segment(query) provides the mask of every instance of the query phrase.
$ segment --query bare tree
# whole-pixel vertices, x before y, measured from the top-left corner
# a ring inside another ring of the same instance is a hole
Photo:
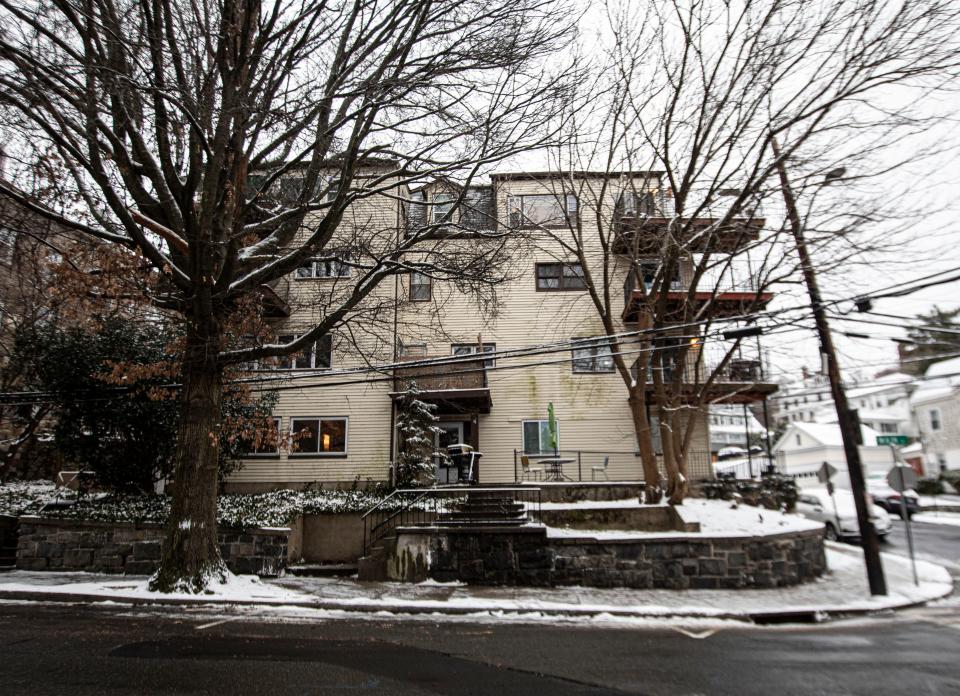
[[[251,294],[269,295],[270,286],[314,259],[335,261],[338,229],[362,203],[384,197],[402,202],[409,184],[431,175],[453,175],[465,180],[507,156],[556,141],[555,106],[564,100],[570,66],[548,61],[567,44],[572,26],[569,12],[555,0],[431,1],[356,0],[352,2],[224,0],[201,3],[51,0],[0,0],[0,100],[25,146],[36,142],[54,148],[71,172],[79,222],[60,219],[70,229],[134,250],[163,276],[153,305],[181,316],[185,326],[181,398],[183,412],[173,484],[174,498],[160,571],[151,583],[154,590],[202,590],[210,577],[225,573],[216,543],[215,518],[219,399],[226,366],[297,352],[338,327],[357,326],[377,308],[377,291],[399,274],[418,268],[473,289],[488,287],[498,274],[492,247],[502,243],[502,230],[454,252],[441,223],[405,233],[401,225],[378,225],[369,220],[355,227],[352,279],[318,302],[322,309],[313,326],[291,341],[249,345],[224,331],[233,311]],[[407,253],[425,247],[428,254],[410,262]]]
[[[653,427],[658,427],[669,500],[679,504],[687,491],[687,462],[698,417],[711,403],[743,398],[757,387],[749,374],[731,374],[747,344],[742,333],[723,341],[716,325],[726,316],[742,316],[771,328],[776,322],[762,319],[772,286],[795,280],[797,265],[780,219],[773,137],[809,195],[808,221],[818,222],[822,245],[840,267],[874,247],[860,234],[881,216],[864,198],[849,197],[826,214],[812,203],[825,182],[854,182],[896,169],[889,159],[878,166],[876,156],[924,131],[933,119],[916,111],[916,97],[947,88],[956,75],[960,53],[956,37],[960,10],[950,2],[827,2],[812,9],[808,2],[669,0],[647,5],[644,14],[628,3],[607,8],[612,47],[585,97],[597,102],[597,84],[603,96],[592,120],[574,119],[578,143],[557,152],[558,195],[577,194],[581,200],[578,217],[566,229],[545,231],[582,265],[591,302],[610,344],[612,360],[627,389],[650,501],[660,497]],[[602,171],[603,177],[577,177],[577,170]],[[623,321],[641,333],[625,340]],[[870,172],[852,164],[875,157]],[[659,422],[652,426],[647,405],[655,407]],[[625,275],[628,280],[622,301],[619,288]]]

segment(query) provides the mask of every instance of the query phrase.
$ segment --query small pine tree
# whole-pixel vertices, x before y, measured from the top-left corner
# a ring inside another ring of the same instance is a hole
[[[434,480],[434,465],[433,461],[435,434],[441,430],[433,424],[437,422],[436,405],[426,403],[418,398],[422,394],[414,381],[398,399],[397,429],[398,435],[398,453],[395,472],[395,486],[400,487],[426,485]]]

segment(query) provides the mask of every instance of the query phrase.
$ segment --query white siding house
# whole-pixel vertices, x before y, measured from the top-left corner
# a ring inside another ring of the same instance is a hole
[[[835,424],[807,423],[797,422],[791,424],[774,446],[773,450],[778,470],[783,473],[797,476],[799,485],[817,485],[816,473],[826,461],[839,471],[834,480],[839,488],[850,488],[845,452],[839,427]],[[866,426],[861,426],[861,432],[864,443],[859,449],[866,475],[884,473],[890,469],[894,460],[890,447],[876,445],[877,432]]]

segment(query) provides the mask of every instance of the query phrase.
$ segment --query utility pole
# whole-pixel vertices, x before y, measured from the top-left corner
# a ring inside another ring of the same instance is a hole
[[[850,410],[842,383],[836,354],[820,293],[814,268],[805,242],[801,220],[778,144],[773,137],[772,149],[777,162],[782,194],[808,292],[821,346],[821,353],[826,356],[827,369],[832,395],[836,408],[855,505],[871,595],[887,595],[887,589],[879,552],[879,540],[869,514],[863,470],[857,443],[860,438],[858,421]]]

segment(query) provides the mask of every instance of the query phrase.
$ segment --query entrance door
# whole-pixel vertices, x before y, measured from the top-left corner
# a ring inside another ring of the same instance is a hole
[[[448,446],[463,443],[464,433],[464,423],[460,421],[451,421],[447,422],[440,422],[435,425],[441,430],[435,434],[435,451],[446,452]],[[458,479],[458,471],[456,467],[449,466],[449,462],[436,455],[435,460],[436,479],[438,483],[456,483]]]

